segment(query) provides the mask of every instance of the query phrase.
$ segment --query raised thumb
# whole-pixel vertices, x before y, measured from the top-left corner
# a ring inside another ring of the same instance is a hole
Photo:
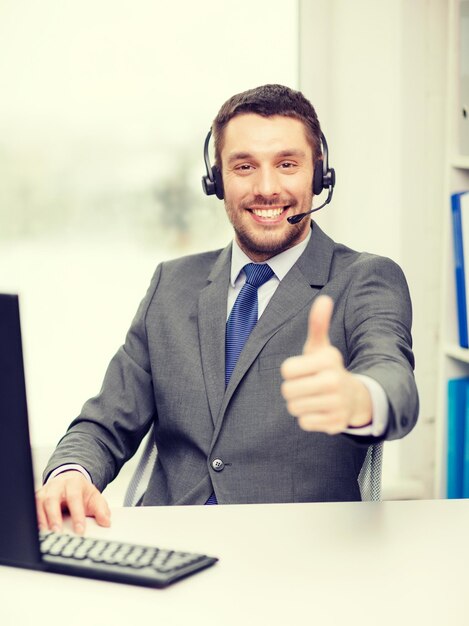
[[[320,295],[315,300],[310,311],[308,323],[308,332],[305,344],[304,343],[303,354],[313,353],[316,349],[330,345],[329,332],[330,324],[334,306],[332,298],[326,295]]]

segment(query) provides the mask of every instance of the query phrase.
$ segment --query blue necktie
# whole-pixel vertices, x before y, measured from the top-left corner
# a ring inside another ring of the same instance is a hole
[[[225,386],[227,386],[239,356],[250,334],[258,320],[258,288],[266,282],[273,276],[273,272],[269,265],[265,264],[261,264],[249,263],[243,267],[246,277],[246,281],[238,295],[227,322],[226,329],[225,352]]]
[[[274,273],[268,264],[248,263],[243,269],[246,275],[246,281],[238,295],[227,322],[226,328],[225,351],[225,386],[227,386],[239,356],[250,334],[258,320],[258,288],[270,279]],[[213,492],[206,504],[217,504],[216,496]]]

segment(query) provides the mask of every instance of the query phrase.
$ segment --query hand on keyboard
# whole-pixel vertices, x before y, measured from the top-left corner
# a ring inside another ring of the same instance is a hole
[[[68,511],[71,515],[74,531],[80,535],[84,533],[86,516],[94,517],[99,525],[106,527],[110,526],[110,509],[104,497],[93,484],[88,481],[80,472],[73,470],[68,470],[51,479],[36,492],[36,504],[39,528],[43,530],[59,531],[62,527],[64,510]]]

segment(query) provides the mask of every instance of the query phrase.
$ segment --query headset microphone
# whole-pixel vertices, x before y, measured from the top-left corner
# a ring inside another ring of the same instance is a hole
[[[288,217],[287,220],[290,224],[295,224],[300,222],[303,218],[312,213],[321,209],[322,208],[331,201],[332,195],[332,187],[329,192],[328,196],[325,202],[323,203],[318,207],[311,210],[307,212]]]

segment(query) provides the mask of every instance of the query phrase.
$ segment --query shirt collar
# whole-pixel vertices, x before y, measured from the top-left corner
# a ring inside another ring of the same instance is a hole
[[[297,261],[306,248],[311,236],[311,228],[307,236],[303,241],[271,258],[266,261],[273,271],[278,280],[281,281]],[[241,271],[246,264],[254,262],[240,248],[236,240],[234,239],[232,249],[230,281],[233,288]]]

